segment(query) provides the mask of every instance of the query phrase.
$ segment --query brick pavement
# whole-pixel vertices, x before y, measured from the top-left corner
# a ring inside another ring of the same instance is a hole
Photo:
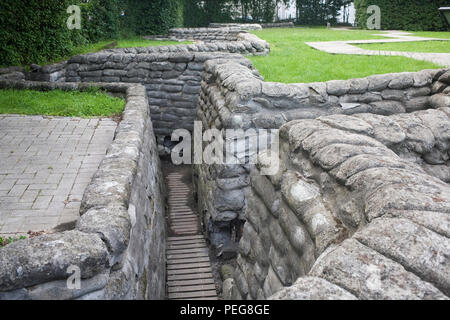
[[[48,231],[59,225],[76,221],[79,217],[79,210],[82,197],[85,189],[104,156],[107,148],[112,141],[117,124],[110,119],[88,119],[59,117],[0,115],[0,236],[8,236],[16,234],[24,234],[30,231]]]

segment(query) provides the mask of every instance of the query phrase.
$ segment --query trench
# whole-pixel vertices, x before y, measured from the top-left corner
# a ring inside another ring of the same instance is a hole
[[[166,289],[168,300],[218,300],[219,287],[215,278],[210,257],[210,251],[202,230],[200,217],[196,208],[192,179],[192,168],[188,165],[175,166],[168,161],[163,161],[162,164],[167,193],[166,213],[167,236],[166,259],[166,268],[167,272]]]

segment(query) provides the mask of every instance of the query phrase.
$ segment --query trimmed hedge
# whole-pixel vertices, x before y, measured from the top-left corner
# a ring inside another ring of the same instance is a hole
[[[175,27],[181,27],[183,24],[183,4],[182,0],[127,0],[126,5],[124,23],[124,27],[130,32],[137,35],[150,35],[167,34],[169,29]]]
[[[356,16],[356,20],[359,26],[363,28],[367,28],[366,23],[368,18],[367,9],[369,5],[378,5],[381,10],[381,28],[385,30],[390,29],[394,29],[416,31],[444,31],[448,29],[437,8],[444,6],[448,6],[449,0],[355,0]]]
[[[128,29],[130,34],[147,35],[153,34],[166,33],[169,28],[182,25],[183,8],[181,0],[44,0],[2,0],[0,6],[0,66],[38,64],[64,56],[70,55],[75,46],[85,45],[103,40],[117,40],[124,29]],[[66,23],[69,16],[66,9],[73,4],[80,6],[82,15],[81,30],[69,30]],[[126,12],[125,17],[121,16],[122,11]]]
[[[117,38],[119,30],[119,8],[120,0],[92,0],[88,2],[81,0],[27,0],[23,1],[11,0],[4,0],[0,6],[0,61],[0,65],[24,65],[34,63],[39,63],[70,54],[74,46],[82,45],[108,39]],[[67,25],[67,20],[70,16],[67,12],[67,8],[73,4],[79,5],[82,13],[81,30],[68,30]]]
[[[81,40],[80,34],[76,34],[75,39],[72,39],[70,30],[66,27],[66,20],[68,16],[66,11],[71,2],[67,0],[26,1],[8,0],[3,0],[0,6],[0,65],[18,65],[34,63],[60,55],[68,54],[73,43]]]
[[[211,22],[218,23],[222,23],[235,22],[232,18],[231,12],[233,1],[217,0],[206,0],[202,1],[198,0],[184,0],[184,23],[185,27],[207,27]]]
[[[81,32],[85,39],[92,43],[107,39],[113,39],[118,37],[120,29],[120,22],[121,0],[91,0],[87,3],[80,3],[82,15],[82,27]]]

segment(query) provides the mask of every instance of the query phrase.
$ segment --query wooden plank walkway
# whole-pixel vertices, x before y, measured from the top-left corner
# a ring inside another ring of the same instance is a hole
[[[167,263],[167,287],[169,300],[217,300],[218,298],[215,283],[212,272],[207,244],[201,232],[199,218],[193,211],[188,203],[192,196],[191,188],[183,180],[183,173],[174,171],[165,176],[169,194],[168,201],[169,208],[168,212],[168,222],[172,236],[168,237],[166,253]]]

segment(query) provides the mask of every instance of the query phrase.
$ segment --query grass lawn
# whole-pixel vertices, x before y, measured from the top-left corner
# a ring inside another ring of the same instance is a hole
[[[409,31],[415,36],[426,37],[437,38],[446,39],[450,39],[450,32],[433,32],[425,31],[421,32],[413,31]]]
[[[450,41],[428,41],[424,42],[414,42],[394,43],[372,44],[359,44],[356,46],[369,50],[394,51],[414,52],[433,53],[450,53]]]
[[[379,31],[347,30],[329,30],[325,28],[293,28],[289,29],[268,29],[252,32],[271,44],[271,53],[267,56],[248,57],[264,77],[266,81],[290,83],[298,83],[319,82],[338,79],[344,80],[369,76],[375,74],[380,74],[396,72],[410,72],[439,67],[431,63],[419,61],[403,57],[365,56],[351,55],[333,55],[313,49],[305,44],[305,42],[324,41],[377,39],[385,39],[385,37],[375,36]]]
[[[114,116],[120,114],[123,110],[126,103],[123,99],[112,97],[103,92],[98,89],[93,89],[83,92],[54,90],[45,92],[41,91],[27,90],[16,90],[8,89],[6,90],[0,90],[0,114],[46,115],[53,116],[75,116],[84,118],[98,116]]]

